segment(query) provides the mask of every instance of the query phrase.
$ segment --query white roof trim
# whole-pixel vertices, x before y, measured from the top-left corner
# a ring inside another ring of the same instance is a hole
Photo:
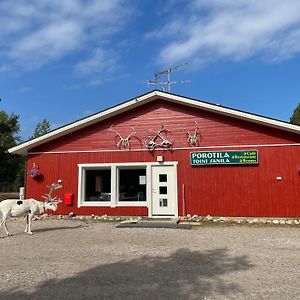
[[[27,154],[27,151],[32,148],[50,141],[88,126],[134,108],[158,98],[162,98],[168,101],[178,103],[224,115],[244,120],[287,131],[294,133],[300,134],[300,126],[295,125],[261,116],[256,115],[209,103],[191,99],[185,97],[158,91],[153,91],[146,94],[98,113],[52,131],[42,136],[26,142],[7,150],[11,153],[20,154]]]

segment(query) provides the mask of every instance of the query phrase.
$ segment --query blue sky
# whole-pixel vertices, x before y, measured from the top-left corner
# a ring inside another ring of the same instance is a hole
[[[80,0],[1,0],[0,5],[1,21],[0,40],[0,109],[20,115],[22,139],[26,139],[32,134],[36,124],[46,118],[51,122],[53,128],[60,126],[147,92],[153,88],[146,85],[147,80],[153,80],[155,72],[174,65],[187,62],[187,65],[171,75],[173,80],[190,80],[190,83],[174,85],[171,89],[173,93],[217,103],[234,108],[287,121],[300,100],[300,0],[270,0],[258,1],[236,0]]]

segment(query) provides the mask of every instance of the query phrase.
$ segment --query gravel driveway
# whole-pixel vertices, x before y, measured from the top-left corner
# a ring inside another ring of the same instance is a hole
[[[300,265],[300,229],[289,227],[273,227],[221,226],[200,226],[193,230],[159,229],[142,229],[138,228],[118,229],[111,223],[89,223],[71,220],[40,220],[33,223],[34,236],[24,235],[24,220],[15,220],[7,223],[14,236],[0,240],[0,299],[166,299],[300,299],[299,269]]]

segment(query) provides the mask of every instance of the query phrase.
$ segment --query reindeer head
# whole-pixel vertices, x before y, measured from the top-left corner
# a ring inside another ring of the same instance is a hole
[[[62,186],[63,185],[53,183],[49,186],[46,186],[50,189],[49,193],[42,196],[45,200],[45,207],[46,211],[47,209],[55,211],[57,210],[57,207],[58,203],[62,202],[59,198],[58,200],[56,196],[52,198],[51,194],[52,194],[53,191],[61,188]]]

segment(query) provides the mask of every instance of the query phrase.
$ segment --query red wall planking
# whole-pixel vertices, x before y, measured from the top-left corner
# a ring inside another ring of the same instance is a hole
[[[116,149],[115,142],[115,134],[108,130],[111,125],[123,136],[127,136],[132,131],[131,127],[134,127],[137,133],[137,137],[143,141],[148,134],[147,129],[157,130],[162,124],[171,131],[169,139],[174,141],[174,147],[187,147],[186,137],[183,129],[186,128],[192,131],[195,129],[195,120],[199,125],[201,133],[201,142],[200,146],[232,145],[249,144],[259,144],[299,142],[299,136],[267,127],[200,110],[160,100],[155,101],[142,106],[129,112],[121,114],[112,118],[77,131],[73,133],[32,149],[31,152],[95,150],[96,149],[109,150]],[[132,149],[140,149],[145,147],[141,144],[138,139],[132,139]]]
[[[44,177],[38,180],[28,177],[26,187],[26,196],[41,199],[41,195],[46,192],[45,185],[55,182],[59,179],[63,179],[63,189],[57,192],[62,199],[64,193],[71,192],[75,194],[74,206],[67,206],[61,205],[57,213],[67,214],[72,211],[76,214],[142,215],[148,215],[147,207],[87,207],[77,208],[78,168],[79,163],[152,162],[156,161],[156,155],[164,155],[165,161],[178,161],[178,196],[179,216],[183,213],[182,190],[185,186],[185,214],[224,216],[262,216],[295,217],[300,216],[300,184],[300,150],[299,146],[259,146],[241,147],[245,145],[294,144],[299,142],[299,136],[260,125],[168,102],[158,100],[107,120],[80,130],[31,150],[28,159],[28,169],[36,162],[39,166]],[[197,120],[200,127],[201,135],[199,147],[212,147],[208,150],[227,150],[231,148],[212,148],[216,146],[241,146],[232,150],[257,149],[259,153],[259,164],[250,166],[190,166],[190,149],[167,151],[156,151],[152,152],[137,150],[145,147],[136,139],[132,139],[132,150],[111,151],[116,149],[114,139],[115,135],[107,130],[111,125],[115,125],[115,129],[123,136],[128,135],[132,126],[136,129],[138,137],[143,141],[147,135],[146,130],[150,129],[157,130],[162,124],[172,132],[167,138],[174,141],[174,148],[187,148],[187,142],[183,127],[193,131]],[[97,150],[111,150],[106,152],[82,152],[74,153],[74,151],[94,151]],[[36,153],[38,152],[70,152],[68,153]],[[279,175],[283,180],[276,180]]]

